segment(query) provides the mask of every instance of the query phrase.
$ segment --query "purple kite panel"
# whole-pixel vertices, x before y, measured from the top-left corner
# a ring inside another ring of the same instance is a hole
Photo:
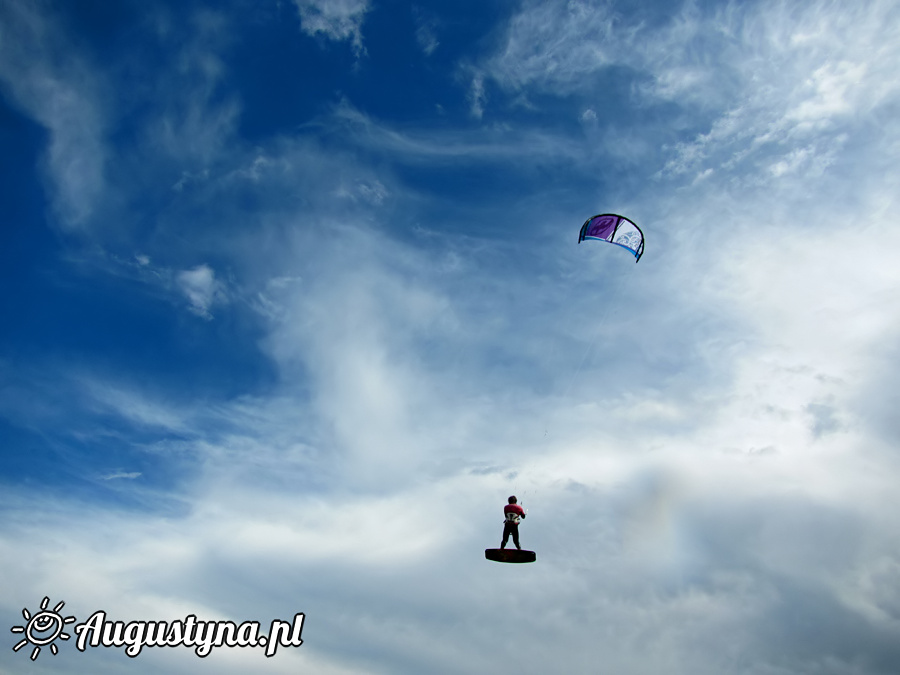
[[[590,219],[585,237],[600,239],[609,241],[610,236],[613,234],[620,219],[618,216],[610,215],[601,215]]]

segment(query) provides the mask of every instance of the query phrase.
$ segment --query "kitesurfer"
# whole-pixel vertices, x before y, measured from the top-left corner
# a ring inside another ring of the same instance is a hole
[[[518,528],[520,520],[525,518],[526,513],[522,507],[517,504],[517,498],[511,495],[508,499],[508,504],[504,506],[504,516],[505,516],[502,542],[500,548],[504,549],[508,541],[510,535],[512,535],[513,542],[517,549],[521,550]]]

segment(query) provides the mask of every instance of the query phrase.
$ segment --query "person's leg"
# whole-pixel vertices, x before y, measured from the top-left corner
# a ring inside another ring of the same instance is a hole
[[[510,534],[511,528],[509,522],[505,522],[504,525],[503,537],[502,542],[500,548],[504,549],[508,541]]]
[[[513,541],[517,549],[521,550],[519,539],[518,526],[519,525],[515,524],[511,526]]]

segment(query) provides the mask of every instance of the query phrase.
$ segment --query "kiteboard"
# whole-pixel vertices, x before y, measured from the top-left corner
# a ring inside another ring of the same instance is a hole
[[[514,549],[485,549],[485,559],[493,561],[507,563],[528,563],[536,561],[536,555],[534,551]]]

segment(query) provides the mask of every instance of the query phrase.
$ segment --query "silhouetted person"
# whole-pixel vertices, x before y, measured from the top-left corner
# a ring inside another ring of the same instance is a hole
[[[518,529],[520,520],[525,518],[526,514],[523,508],[517,504],[517,498],[511,495],[508,499],[508,503],[504,508],[504,514],[505,518],[504,523],[503,538],[500,548],[504,549],[508,541],[510,535],[512,535],[513,542],[517,549],[521,550],[519,539],[519,533]]]

